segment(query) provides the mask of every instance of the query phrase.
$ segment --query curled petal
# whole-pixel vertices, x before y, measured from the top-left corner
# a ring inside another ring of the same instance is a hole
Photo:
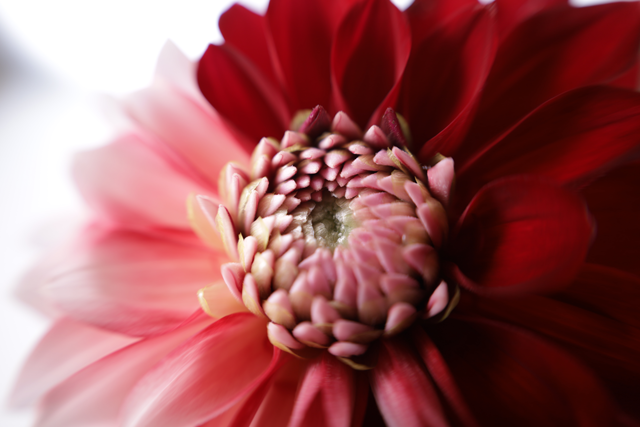
[[[459,267],[450,267],[450,273],[461,286],[480,294],[501,294],[551,291],[568,284],[580,267],[585,257],[593,233],[591,220],[584,204],[576,195],[537,178],[518,176],[495,181],[482,189],[471,202],[458,222],[452,247],[456,248],[456,262]]]

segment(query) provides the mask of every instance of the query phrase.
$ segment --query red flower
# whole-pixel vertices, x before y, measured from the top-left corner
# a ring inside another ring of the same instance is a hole
[[[195,69],[169,45],[162,56],[154,86],[127,99],[123,105],[133,124],[132,131],[104,148],[79,155],[75,170],[80,190],[96,212],[96,219],[62,255],[48,262],[35,279],[62,316],[28,361],[15,395],[18,402],[44,396],[39,426],[121,425],[126,426],[357,425],[559,425],[632,425],[640,420],[640,337],[638,252],[640,200],[640,95],[636,91],[640,17],[637,2],[574,8],[560,1],[497,0],[486,7],[471,1],[418,0],[403,13],[386,0],[309,2],[273,0],[264,18],[236,4],[219,19],[225,45],[209,47]]]

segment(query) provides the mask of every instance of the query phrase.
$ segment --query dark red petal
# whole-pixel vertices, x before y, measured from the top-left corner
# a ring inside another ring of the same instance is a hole
[[[532,113],[501,139],[494,142],[488,150],[465,165],[458,164],[457,176],[458,188],[463,196],[470,194],[480,186],[497,178],[513,174],[526,173],[538,174],[565,185],[576,186],[591,178],[598,176],[632,156],[640,153],[640,94],[626,90],[601,86],[593,86],[568,92],[546,103]]]
[[[640,381],[640,330],[601,312],[599,307],[595,306],[593,310],[585,304],[578,302],[582,307],[573,305],[547,297],[539,296],[528,296],[530,297],[511,300],[483,299],[476,304],[476,308],[481,315],[524,327],[537,333],[543,334],[578,356],[593,367],[601,378],[619,380],[623,380],[630,377]],[[601,282],[600,293],[606,293],[609,283]],[[573,295],[570,290],[561,298],[570,299]],[[633,293],[627,298],[634,298]]]
[[[331,47],[337,28],[345,14],[355,1],[347,0],[302,1],[296,0],[271,0],[266,15],[266,19],[275,49],[282,83],[287,89],[293,111],[312,108],[319,104],[327,108],[331,108]]]
[[[450,318],[445,322],[428,329],[427,333],[431,336],[447,363],[468,404],[482,426],[570,426],[593,427],[610,425],[612,418],[612,405],[608,395],[594,375],[586,368],[568,354],[532,335],[504,324],[472,319],[463,321]]]
[[[412,27],[412,31],[425,32],[431,31],[432,28],[440,25],[460,12],[470,6],[478,6],[477,0],[416,0],[407,8],[405,13]]]
[[[578,197],[566,190],[534,177],[516,176],[495,181],[484,187],[473,199],[457,224],[451,246],[457,266],[452,269],[453,278],[466,288],[480,294],[500,294],[536,292],[543,292],[557,289],[569,283],[582,264],[588,248],[592,233],[592,226],[586,207]]]
[[[412,331],[415,345],[427,369],[427,371],[440,391],[455,418],[459,420],[464,427],[477,427],[478,425],[462,395],[442,355],[429,336],[424,331],[421,327],[415,327]]]
[[[557,6],[568,5],[568,0],[495,0],[496,10],[497,26],[501,38],[504,38],[513,28],[530,17],[546,9],[550,9]]]
[[[594,264],[585,264],[574,283],[560,294],[558,298],[568,303],[619,321],[627,325],[631,325],[640,331],[640,317],[637,312],[640,305],[640,277],[616,269]]]
[[[596,238],[587,258],[589,262],[603,264],[640,275],[640,162],[634,162],[611,172],[588,186],[582,191],[591,212],[595,219],[597,228]]]
[[[218,24],[221,33],[226,43],[230,45],[245,56],[259,69],[262,74],[274,84],[278,83],[274,71],[270,54],[267,25],[264,17],[254,12],[239,4],[233,4],[230,8],[221,15]]]
[[[212,104],[214,108],[248,136],[254,139],[256,143],[263,137],[273,137],[280,138],[289,125],[290,113],[282,95],[264,75],[243,55],[230,46],[222,46],[210,45],[200,60],[197,72],[198,85],[206,99]]]
[[[321,427],[325,426],[350,427],[355,403],[354,370],[325,351],[321,356],[310,362],[298,393],[289,424],[290,427]]]
[[[404,74],[401,94],[398,103],[398,108],[410,125],[414,143],[413,147],[424,163],[437,152],[451,153],[464,136],[476,105],[478,96],[490,68],[495,50],[492,15],[488,8],[477,5],[464,9],[444,24],[428,27],[428,32],[423,31],[427,24],[415,16],[412,25],[412,52]],[[425,142],[434,137],[437,138],[424,146]],[[429,14],[423,18],[429,20]]]
[[[236,313],[219,320],[179,347],[142,378],[128,396],[122,410],[122,425],[169,427],[180,425],[196,425],[224,412],[267,380],[279,366],[280,350],[270,344],[265,334],[266,325],[263,320],[249,313]]]
[[[418,427],[427,425],[433,427],[448,425],[435,389],[424,369],[424,366],[412,348],[399,339],[381,341],[378,363],[370,373],[370,382],[378,407],[386,422],[391,427]]]
[[[162,334],[176,328],[199,307],[196,295],[198,290],[208,285],[219,276],[219,267],[225,260],[224,256],[214,254],[202,247],[192,247],[130,231],[94,226],[85,231],[79,240],[73,243],[66,259],[50,272],[42,286],[55,304],[72,318],[101,328],[132,336],[146,336]]]
[[[213,319],[203,314],[192,322],[172,332],[156,337],[142,340],[107,356],[83,369],[56,387],[46,395],[41,404],[37,426],[42,427],[76,427],[118,425],[116,421],[123,402],[135,383],[147,373],[152,367],[184,341],[211,323]]]
[[[393,107],[397,98],[403,73],[411,50],[411,36],[408,24],[403,14],[388,0],[374,0],[367,2],[360,2],[349,11],[339,28],[333,44],[331,60],[334,109],[345,111],[362,127],[378,124],[380,118],[386,108]]]
[[[585,85],[607,82],[632,66],[637,56],[640,33],[640,16],[638,4],[634,3],[618,3],[580,8],[564,6],[544,11],[530,18],[515,29],[500,46],[492,69],[487,80],[476,116],[464,145],[464,152],[458,152],[458,158],[471,156],[537,106],[560,93]]]

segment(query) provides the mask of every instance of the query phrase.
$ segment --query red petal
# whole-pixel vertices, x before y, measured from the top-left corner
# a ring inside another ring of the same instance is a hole
[[[607,82],[629,68],[636,59],[640,35],[640,16],[637,3],[615,3],[582,8],[560,7],[544,11],[532,17],[512,31],[499,49],[492,69],[484,89],[478,112],[464,145],[464,153],[458,153],[458,162],[478,151],[492,139],[498,136],[540,104],[563,92],[586,85]]]
[[[538,108],[501,139],[494,142],[490,148],[471,163],[462,166],[457,170],[462,193],[467,194],[487,182],[510,174],[531,173],[545,176],[562,184],[574,186],[599,175],[623,161],[634,153],[640,152],[640,93],[600,86],[574,90],[556,98]]]
[[[504,38],[511,30],[530,17],[544,10],[559,6],[568,6],[567,0],[495,0],[496,10],[496,18],[498,30],[501,37]]]
[[[274,0],[269,3],[266,18],[273,41],[280,68],[282,81],[289,94],[292,110],[310,109],[319,104],[330,109],[331,89],[331,75],[330,64],[332,43],[338,26],[344,15],[354,2],[353,0],[325,0],[318,2],[309,2],[294,0]]]
[[[595,219],[597,227],[596,238],[587,258],[589,262],[607,265],[640,275],[640,225],[640,164],[635,162],[615,170],[591,184],[582,192]]]
[[[370,377],[371,386],[378,406],[387,424],[391,427],[418,427],[427,425],[432,427],[448,425],[442,410],[437,393],[424,370],[424,366],[411,348],[399,339],[393,340],[382,340],[381,343],[378,363],[371,372]]]
[[[344,110],[362,127],[377,124],[385,109],[393,106],[397,98],[403,73],[411,50],[411,36],[408,24],[403,14],[388,0],[375,0],[367,2],[361,2],[351,9],[340,25],[333,45],[331,58],[334,110]]]
[[[57,321],[38,344],[24,364],[12,395],[12,404],[20,406],[32,403],[55,386],[90,364],[111,353],[134,342],[135,338],[112,333],[85,325],[69,319],[64,318]]]
[[[201,318],[170,333],[154,338],[144,339],[104,358],[80,371],[55,388],[43,399],[37,425],[41,427],[84,427],[92,425],[116,425],[116,419],[125,398],[136,382],[154,365],[183,341],[214,320],[203,315]]]
[[[483,299],[475,305],[481,315],[524,327],[551,338],[580,357],[580,359],[591,364],[602,378],[626,379],[630,377],[638,381],[640,377],[640,330],[616,319],[611,318],[600,310],[603,304],[590,306],[584,302],[576,301],[585,308],[541,296],[531,296],[514,300]],[[605,295],[612,282],[601,282],[599,290],[605,301],[610,298]],[[562,298],[569,300],[574,299],[574,293],[568,289]],[[633,299],[637,291],[625,297],[637,303],[637,299]],[[624,303],[615,303],[608,309],[615,309],[616,305],[624,305]],[[585,281],[577,281],[577,287]],[[591,302],[594,298],[585,301]]]
[[[197,80],[202,93],[215,109],[249,137],[253,138],[256,144],[263,137],[272,137],[281,138],[284,132],[288,128],[290,115],[282,94],[260,72],[246,57],[231,47],[226,45],[222,46],[210,45],[200,60],[197,72]]]
[[[287,427],[289,422],[296,399],[296,394],[300,380],[302,380],[306,364],[307,363],[299,359],[289,358],[281,369],[275,374],[266,394],[262,399],[257,412],[253,418],[248,420],[253,426]],[[239,417],[234,421],[233,427],[239,427],[246,424],[239,424],[240,418],[244,418],[240,412]]]
[[[442,355],[429,337],[422,328],[417,327],[412,330],[415,345],[426,367],[434,382],[439,389],[455,417],[466,427],[477,427],[478,425],[462,396],[456,383]]]
[[[435,27],[427,27],[431,31],[424,33],[425,21],[432,17],[428,14],[422,18],[415,15],[412,24],[413,39],[412,44],[412,53],[404,73],[402,90],[398,103],[398,109],[404,116],[410,125],[414,142],[414,151],[420,151],[421,160],[425,161],[437,152],[452,152],[465,134],[480,91],[490,68],[495,49],[493,37],[493,21],[488,8],[477,5],[463,10],[445,24]],[[423,143],[437,135],[436,139],[424,147]]]
[[[127,398],[122,411],[122,426],[140,426],[171,427],[179,425],[197,425],[225,411],[270,377],[279,364],[280,350],[274,348],[267,340],[265,322],[252,314],[236,313],[219,320],[174,351],[139,381]]]
[[[53,301],[72,318],[109,330],[133,336],[146,336],[164,333],[177,327],[199,307],[196,295],[198,290],[208,285],[219,276],[219,265],[226,260],[219,256],[215,257],[208,251],[197,247],[191,247],[129,231],[116,230],[95,226],[86,230],[79,241],[75,242],[66,260],[50,273],[44,286]]]
[[[478,2],[474,0],[416,0],[407,8],[405,13],[412,27],[412,30],[423,31],[431,31],[432,28],[442,24],[462,10],[470,6],[477,6]]]
[[[274,73],[268,41],[268,33],[266,21],[264,17],[250,10],[239,4],[233,4],[230,8],[221,15],[218,24],[220,31],[224,38],[226,43],[230,45],[249,59],[260,71],[264,76],[270,80],[273,84],[277,84],[277,80]]]
[[[612,405],[608,395],[591,372],[567,354],[532,335],[503,324],[479,320],[461,321],[451,318],[427,331],[439,348],[464,396],[481,425],[494,426],[569,426],[595,427],[608,425],[612,419]]]
[[[248,164],[253,147],[247,147],[244,141],[240,141],[233,135],[217,112],[212,110],[210,104],[206,104],[207,109],[190,97],[162,79],[156,78],[151,87],[138,92],[125,99],[124,106],[128,114],[142,127],[155,134],[162,142],[181,155],[216,192],[219,175],[224,165],[230,161],[235,161],[241,164]],[[224,146],[224,150],[219,149]]]
[[[458,266],[453,269],[454,280],[475,293],[488,294],[499,294],[550,291],[568,284],[582,264],[590,242],[592,229],[587,210],[579,198],[570,192],[533,177],[519,176],[495,181],[484,187],[471,202],[457,224],[452,245]]]
[[[585,264],[574,283],[560,294],[559,298],[568,303],[619,321],[627,325],[631,325],[640,330],[640,316],[638,316],[638,307],[640,307],[640,278],[636,276],[615,269],[593,264]]]
[[[298,394],[289,425],[291,427],[311,427],[334,426],[350,427],[352,419],[355,401],[354,370],[338,360],[326,351],[319,357],[313,360],[309,364]]]
[[[189,169],[185,167],[160,146],[138,135],[126,135],[106,146],[76,155],[73,173],[77,184],[83,196],[96,211],[110,220],[123,224],[131,228],[161,227],[190,228],[185,209],[185,201],[191,192],[211,194],[213,190],[198,183],[198,179],[191,174]]]

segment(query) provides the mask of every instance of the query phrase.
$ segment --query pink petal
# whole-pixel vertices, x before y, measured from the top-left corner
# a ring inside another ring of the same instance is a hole
[[[349,367],[324,351],[321,356],[310,362],[299,390],[288,427],[320,427],[324,426],[341,427],[349,427],[354,413],[355,396],[354,377],[354,371]]]
[[[62,318],[56,322],[38,344],[25,363],[18,378],[11,400],[13,405],[20,406],[32,403],[55,386],[92,363],[136,341],[135,338],[117,334],[92,327],[66,318]]]
[[[85,427],[91,425],[115,425],[118,414],[126,396],[138,380],[142,377],[158,362],[181,343],[213,321],[214,320],[203,314],[193,321],[174,331],[154,338],[144,339],[110,355],[86,367],[56,387],[46,395],[42,403],[37,425],[41,427]]]
[[[225,411],[270,377],[279,363],[280,351],[269,344],[266,338],[265,321],[250,314],[236,313],[217,321],[167,356],[163,361],[143,377],[127,397],[121,413],[122,426],[156,426],[197,425]]]
[[[188,162],[200,176],[210,184],[216,186],[220,172],[229,161],[234,161],[244,165],[248,164],[252,147],[246,145],[245,141],[235,136],[217,112],[204,100],[204,106],[191,96],[177,89],[168,82],[158,77],[151,86],[128,97],[123,101],[125,110],[138,125],[157,136],[162,142],[172,149]],[[191,75],[192,83],[197,89],[195,78]],[[217,144],[223,145],[226,150],[219,150]],[[210,142],[216,141],[217,145]]]
[[[135,336],[162,334],[178,326],[198,308],[197,292],[218,277],[219,265],[225,260],[197,246],[192,247],[135,232],[95,226],[86,230],[83,236],[75,243],[66,260],[50,273],[44,286],[53,301],[72,318],[112,331]]]
[[[76,156],[73,173],[80,191],[89,204],[101,215],[113,221],[125,224],[129,227],[146,227],[153,226],[181,228],[190,228],[186,212],[185,203],[190,193],[210,194],[215,190],[203,186],[190,177],[188,172],[182,166],[177,164],[148,139],[138,135],[129,134],[121,137],[109,145],[94,150],[81,153]]]
[[[387,424],[392,427],[448,426],[436,391],[424,370],[424,366],[414,353],[414,351],[399,339],[381,341],[378,363],[370,373],[371,386],[378,406]]]

